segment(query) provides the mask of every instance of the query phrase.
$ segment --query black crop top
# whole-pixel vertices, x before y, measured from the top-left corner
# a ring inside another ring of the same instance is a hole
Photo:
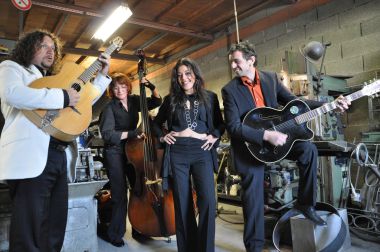
[[[178,132],[185,130],[186,128],[190,128],[194,131],[198,133],[208,133],[207,122],[207,118],[206,109],[204,104],[199,102],[194,95],[191,95],[187,97],[190,102],[190,109],[186,109],[183,107],[177,106],[174,114],[172,118],[172,130]],[[196,119],[193,118],[196,116]]]

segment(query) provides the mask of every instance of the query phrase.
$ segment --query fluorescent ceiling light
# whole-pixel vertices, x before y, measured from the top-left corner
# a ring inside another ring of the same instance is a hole
[[[132,12],[128,6],[124,4],[122,4],[112,13],[98,29],[93,36],[94,38],[99,39],[106,41],[132,14]]]

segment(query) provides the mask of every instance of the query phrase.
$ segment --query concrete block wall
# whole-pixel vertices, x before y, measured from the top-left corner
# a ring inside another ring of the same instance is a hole
[[[255,44],[259,57],[259,68],[276,71],[282,70],[280,62],[285,50],[298,52],[300,47],[313,40],[332,43],[326,52],[325,65],[325,72],[330,75],[355,75],[364,72],[376,70],[380,68],[380,43],[378,42],[380,37],[380,1],[335,0],[314,9],[290,20],[284,23],[279,24],[263,31],[264,35],[264,41]],[[246,39],[254,41],[250,36]]]
[[[333,0],[324,5],[320,5],[289,20],[277,24],[239,39],[248,40],[255,44],[258,55],[258,69],[280,72],[282,68],[282,60],[285,55],[285,50],[299,53],[299,48],[314,40],[324,42],[332,42],[326,52],[324,72],[329,75],[345,75],[354,77],[348,80],[350,86],[358,85],[369,79],[376,77],[376,73],[380,75],[380,0]],[[223,46],[199,57],[197,53],[188,55],[199,63],[205,78],[208,88],[220,95],[220,90],[232,77],[227,56],[228,46]],[[365,107],[352,109],[346,119],[349,124],[347,131],[350,138],[358,138],[357,132],[368,129],[368,122],[364,120],[358,121],[353,118],[358,115],[354,113],[362,109],[369,110],[362,101],[358,106]],[[258,13],[246,19],[239,22],[239,29],[249,26],[254,26],[256,22],[279,9],[273,8]],[[166,77],[155,76],[154,80],[162,90],[161,94],[167,94],[170,81],[167,74],[162,74]],[[237,39],[229,37],[233,42]],[[233,25],[230,30],[235,30]],[[354,128],[350,133],[350,127]]]

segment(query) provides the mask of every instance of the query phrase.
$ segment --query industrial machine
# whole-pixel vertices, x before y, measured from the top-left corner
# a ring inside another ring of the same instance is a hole
[[[66,150],[68,164],[69,196],[68,218],[64,242],[62,251],[97,251],[98,246],[97,235],[97,224],[98,220],[97,205],[97,201],[94,197],[97,192],[106,184],[108,180],[103,169],[103,164],[99,161],[94,161],[94,156],[98,154],[95,149],[88,148],[87,143],[89,139],[89,133],[87,130],[76,139],[77,140],[72,142]]]

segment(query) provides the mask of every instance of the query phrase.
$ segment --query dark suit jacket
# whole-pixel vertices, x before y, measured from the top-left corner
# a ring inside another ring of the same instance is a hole
[[[250,142],[262,145],[264,130],[253,129],[242,124],[243,119],[248,112],[256,107],[249,89],[243,84],[240,77],[236,77],[222,88],[222,94],[226,127],[231,137],[231,145],[235,168],[240,173],[244,173],[246,169],[253,166],[262,165],[261,163],[252,156],[245,144],[245,142]],[[283,106],[297,97],[291,93],[289,89],[281,83],[276,73],[263,71],[259,71],[260,81],[266,107],[278,108],[280,104]],[[318,107],[324,103],[310,100],[304,101],[312,108]]]
[[[209,106],[206,106],[208,135],[209,133],[219,138],[221,137],[225,130],[225,126],[221,112],[219,103],[217,95],[211,91],[207,91],[208,96],[209,100]],[[171,131],[172,121],[172,116],[170,104],[170,97],[169,95],[165,97],[157,115],[154,120],[154,126],[153,130],[158,137],[160,137],[164,135],[161,128],[164,122],[167,122],[168,130]],[[165,153],[162,176],[164,180],[167,178],[170,173],[170,167],[168,152],[168,148],[166,148]],[[213,162],[213,167],[215,173],[218,169],[218,164],[216,148],[218,147],[219,139],[213,146],[211,151]],[[162,186],[166,187],[165,186],[166,181],[164,181]]]

